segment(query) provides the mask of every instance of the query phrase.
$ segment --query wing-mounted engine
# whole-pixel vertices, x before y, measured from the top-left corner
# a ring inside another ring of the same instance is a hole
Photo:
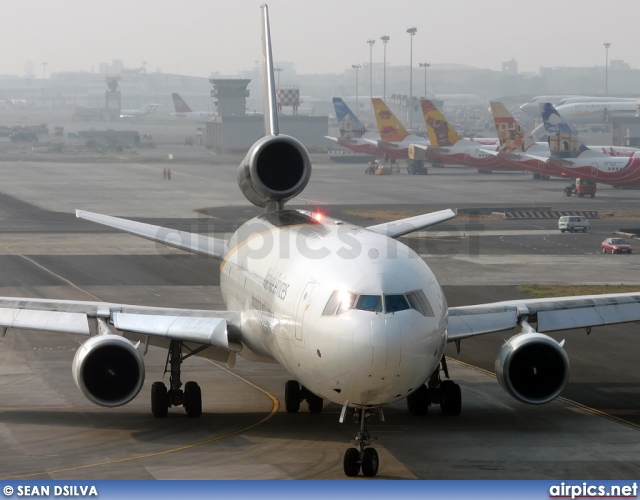
[[[281,209],[283,204],[303,191],[311,175],[311,160],[305,147],[295,138],[285,135],[268,135],[259,140],[252,146],[239,168],[238,175],[238,184],[245,197],[256,206],[265,207],[269,210]]]
[[[92,402],[105,407],[114,407],[123,405],[134,399],[141,389],[145,378],[145,369],[142,355],[128,339],[114,334],[100,334],[89,339],[80,346],[73,360],[72,370],[75,383],[85,396]]]
[[[514,336],[505,342],[501,348],[496,359],[495,368],[497,378],[502,387],[512,396],[519,401],[529,404],[544,404],[553,400],[561,393],[569,378],[570,369],[568,356],[561,345],[551,337],[537,332],[525,323],[529,330]]]

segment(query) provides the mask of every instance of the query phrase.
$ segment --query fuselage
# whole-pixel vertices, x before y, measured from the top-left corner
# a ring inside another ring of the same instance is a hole
[[[226,256],[221,265],[220,280],[222,295],[228,309],[242,311],[241,333],[243,348],[241,355],[249,358],[278,361],[308,390],[335,403],[353,406],[377,406],[401,399],[419,388],[438,366],[446,343],[447,309],[445,297],[433,273],[417,254],[398,241],[351,224],[301,211],[283,210],[264,214],[245,223],[231,238]]]
[[[571,123],[607,123],[611,118],[622,117],[633,117],[637,115],[640,101],[611,101],[609,102],[592,102],[572,103],[559,106],[555,109],[562,118]]]
[[[432,161],[438,161],[447,164],[461,165],[481,170],[504,171],[516,171],[521,169],[504,161],[499,157],[488,152],[493,150],[497,151],[500,148],[498,143],[483,145],[467,139],[461,139],[451,146],[444,148],[427,148],[427,157]]]
[[[598,152],[588,150],[579,155],[578,157],[572,160],[570,165],[559,162],[556,166],[567,175],[574,178],[583,178],[605,184],[624,186],[640,185],[640,157],[635,155],[629,156],[604,156]],[[553,159],[548,160],[553,164]]]

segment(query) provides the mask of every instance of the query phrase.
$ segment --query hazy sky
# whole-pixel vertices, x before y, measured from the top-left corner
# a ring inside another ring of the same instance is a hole
[[[637,39],[640,28],[640,0],[536,0],[528,2],[513,0],[325,0],[312,2],[300,0],[271,0],[269,4],[275,60],[295,62],[298,73],[342,72],[353,64],[369,62],[368,39],[374,38],[373,61],[381,63],[383,56],[382,34],[392,37],[387,46],[387,64],[406,65],[409,61],[409,36],[405,29],[414,26],[418,28],[413,45],[413,62],[455,63],[499,70],[502,62],[515,58],[521,71],[538,71],[541,66],[603,66],[605,59],[604,41],[612,42],[609,59],[623,59],[633,67],[640,68],[640,55]],[[56,71],[98,71],[99,63],[121,58],[127,67],[136,67],[146,60],[148,70],[207,77],[213,70],[229,75],[251,68],[260,57],[260,3],[243,0],[172,0],[25,0],[3,2],[0,20],[1,57],[0,74],[23,75],[26,60],[34,61],[36,76],[42,77],[42,62],[47,62],[47,76]]]

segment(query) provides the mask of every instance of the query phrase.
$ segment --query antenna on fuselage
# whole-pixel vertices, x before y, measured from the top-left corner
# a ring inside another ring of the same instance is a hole
[[[267,4],[261,5],[262,13],[262,30],[263,52],[263,76],[264,82],[263,89],[264,115],[265,137],[270,135],[277,136],[279,133],[279,128],[274,70],[268,9]]]

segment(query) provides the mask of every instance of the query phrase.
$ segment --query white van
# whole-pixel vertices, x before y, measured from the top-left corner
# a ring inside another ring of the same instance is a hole
[[[563,234],[565,231],[574,232],[578,231],[587,232],[590,228],[590,224],[589,220],[583,217],[579,216],[561,216],[558,221],[558,228]]]

